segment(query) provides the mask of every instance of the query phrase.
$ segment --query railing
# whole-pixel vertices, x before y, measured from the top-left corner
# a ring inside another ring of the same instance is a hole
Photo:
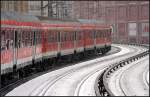
[[[123,60],[117,63],[111,65],[106,69],[105,70],[97,79],[95,85],[95,92],[97,96],[114,96],[114,95],[108,87],[107,80],[110,76],[110,75],[120,68],[128,64],[130,64],[130,63],[140,59],[144,57],[149,54],[149,50],[146,51],[139,54]],[[142,46],[146,48],[149,48],[149,45],[142,45],[134,44],[130,44],[128,45]]]

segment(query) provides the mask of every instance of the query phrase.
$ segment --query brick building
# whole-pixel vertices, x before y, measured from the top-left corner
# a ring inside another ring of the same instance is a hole
[[[114,31],[112,37],[113,41],[115,42],[126,43],[130,42],[135,43],[149,43],[149,1],[74,1],[73,4],[73,18],[76,19],[95,19],[99,21],[101,22],[99,23],[108,23],[113,25]]]

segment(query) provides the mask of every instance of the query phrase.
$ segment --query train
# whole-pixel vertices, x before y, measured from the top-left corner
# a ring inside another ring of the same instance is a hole
[[[62,57],[68,55],[76,56],[77,54],[86,52],[91,50],[94,51],[104,54],[110,50],[111,50],[111,34],[112,28],[111,30],[111,25],[106,25],[95,23],[85,23],[78,20],[73,20],[49,19],[42,19],[42,17],[26,15],[23,15],[16,13],[1,12],[1,29],[0,33],[1,39],[1,75],[5,75],[33,64],[35,65],[40,61],[46,60],[49,59]]]

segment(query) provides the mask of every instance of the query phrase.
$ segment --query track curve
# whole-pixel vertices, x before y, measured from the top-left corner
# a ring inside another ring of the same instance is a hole
[[[116,96],[140,96],[138,95],[142,96],[149,95],[149,91],[148,93],[149,87],[146,86],[145,71],[148,67],[149,69],[149,56],[147,56],[145,57],[140,59],[134,62],[124,66],[125,67],[120,68],[117,70],[116,70],[112,73],[111,74],[105,81],[105,85],[107,82],[107,91],[108,89],[110,94],[111,92],[111,95]]]
[[[96,58],[96,59],[85,62],[80,63],[75,65],[66,67],[61,69],[50,72],[34,79],[27,82],[16,88],[7,94],[5,95],[8,96],[53,96],[57,95],[57,96],[61,95],[61,96],[84,95],[94,95],[94,87],[93,83],[95,82],[95,78],[106,68],[109,67],[110,64],[115,63],[119,61],[137,54],[146,50],[145,48],[136,46],[114,44],[116,45],[113,46],[121,48],[121,51],[112,55],[105,56],[102,58]],[[85,93],[82,93],[87,90],[87,88],[90,88],[90,91]],[[89,79],[93,79],[93,81],[91,83]],[[87,86],[88,83],[88,87]]]

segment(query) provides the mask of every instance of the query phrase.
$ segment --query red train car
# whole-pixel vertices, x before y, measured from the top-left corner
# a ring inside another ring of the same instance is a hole
[[[88,50],[95,50],[104,54],[104,53],[108,52],[111,48],[111,29],[110,25],[88,24],[82,23],[78,21],[73,21],[51,20],[47,20],[47,22],[42,21],[38,18],[34,16],[34,20],[32,16],[32,21],[25,21],[21,20],[19,21],[16,19],[12,18],[6,19],[7,18],[1,19],[1,32],[0,30],[1,38],[1,73],[2,75],[11,72],[13,72],[20,69],[35,63],[46,59],[51,58],[72,54],[73,55],[76,53],[84,52]],[[27,15],[28,19],[31,17]],[[8,14],[7,13],[6,18]]]

